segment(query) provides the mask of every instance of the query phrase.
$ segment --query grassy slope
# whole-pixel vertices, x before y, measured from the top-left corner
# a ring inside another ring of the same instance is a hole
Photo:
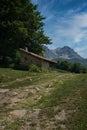
[[[5,126],[0,128],[3,130],[22,130],[22,125],[23,125],[25,129],[36,130],[36,129],[47,130],[87,130],[87,74],[81,74],[61,73],[56,72],[44,73],[30,73],[26,71],[18,71],[6,69],[0,69],[0,73],[4,73],[5,75],[4,80],[3,78],[3,83],[0,84],[0,88],[7,89],[8,89],[13,92],[14,91],[18,88],[18,91],[22,93],[22,90],[29,89],[28,91],[33,88],[36,87],[37,91],[34,93],[30,93],[28,92],[27,96],[23,95],[25,96],[23,101],[19,102],[14,106],[14,104],[12,107],[8,105],[9,106],[4,106],[4,108],[3,109],[1,105],[1,110],[2,114],[0,114],[1,116],[0,115],[1,126]],[[10,118],[14,121],[11,123],[6,120],[5,116],[8,116],[11,111],[15,110],[18,109],[26,109],[27,111],[27,116],[23,117],[22,119],[16,118]],[[40,109],[40,111],[37,118],[34,114],[35,110],[38,110],[36,109]],[[30,112],[32,113],[31,118],[30,116]],[[39,128],[38,125],[38,121],[39,123]]]
[[[66,117],[67,119],[60,122],[61,123],[57,122],[58,127],[59,129],[59,124],[65,124],[66,128],[70,130],[86,130],[87,128],[87,75],[77,75],[74,79],[67,81],[65,81],[62,85],[58,85],[58,83],[55,83],[55,87],[54,91],[48,96],[46,96],[39,102],[42,102],[44,104],[42,108],[46,108],[41,110],[43,114],[45,113],[48,117],[52,116],[53,117],[55,113],[54,113],[52,108],[57,107],[58,105],[59,109],[57,110],[57,114],[62,110],[64,110],[66,115]],[[59,130],[61,129],[62,130],[61,127]],[[48,111],[46,110],[49,109]]]

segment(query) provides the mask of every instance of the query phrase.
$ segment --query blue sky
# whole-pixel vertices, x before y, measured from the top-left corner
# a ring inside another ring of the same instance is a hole
[[[74,49],[77,53],[81,55],[82,57],[87,58],[87,0],[31,0],[34,4],[38,4],[38,9],[41,13],[42,15],[46,17],[46,19],[44,21],[45,25],[44,28],[46,35],[50,37],[52,40],[53,45],[52,43],[49,47],[51,49],[53,49],[59,47],[68,46]]]

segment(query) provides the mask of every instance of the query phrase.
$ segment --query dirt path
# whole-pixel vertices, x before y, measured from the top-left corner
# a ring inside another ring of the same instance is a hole
[[[58,114],[56,113],[60,108],[59,107],[53,108],[52,109],[55,113],[54,117],[50,117],[49,119],[46,115],[41,113],[41,109],[37,104],[41,99],[44,95],[47,95],[51,93],[55,87],[54,85],[57,81],[60,85],[61,84],[66,80],[73,77],[73,75],[71,74],[60,74],[60,75],[55,73],[54,76],[52,75],[45,75],[49,77],[47,81],[45,76],[45,81],[43,78],[43,80],[39,78],[39,80],[35,84],[17,88],[13,89],[7,89],[1,88],[0,91],[0,130],[45,130],[57,130],[58,128],[59,127],[55,127],[55,122],[60,121],[60,122],[66,119],[66,113],[64,109],[61,110]],[[10,84],[14,82],[22,82],[29,79],[30,80],[31,78],[29,77],[25,77],[27,78],[18,79],[15,81],[7,83]],[[61,130],[67,130],[65,125],[60,123],[60,126]],[[46,107],[44,110],[46,111]],[[50,77],[52,76],[52,78]]]

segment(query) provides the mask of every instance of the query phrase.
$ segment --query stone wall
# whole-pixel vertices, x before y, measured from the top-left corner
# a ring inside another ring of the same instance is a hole
[[[51,67],[50,66],[50,63],[49,62],[34,56],[28,53],[26,53],[22,51],[20,51],[21,58],[20,59],[20,64],[25,67],[29,68],[32,64],[34,64],[40,67],[47,68]]]

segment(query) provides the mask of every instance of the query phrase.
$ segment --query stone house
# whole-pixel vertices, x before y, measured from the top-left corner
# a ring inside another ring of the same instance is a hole
[[[52,61],[44,57],[40,56],[36,54],[23,49],[20,49],[20,64],[25,67],[28,68],[33,64],[34,64],[40,67],[48,69],[46,68],[55,68],[56,64],[56,62],[54,61]]]

